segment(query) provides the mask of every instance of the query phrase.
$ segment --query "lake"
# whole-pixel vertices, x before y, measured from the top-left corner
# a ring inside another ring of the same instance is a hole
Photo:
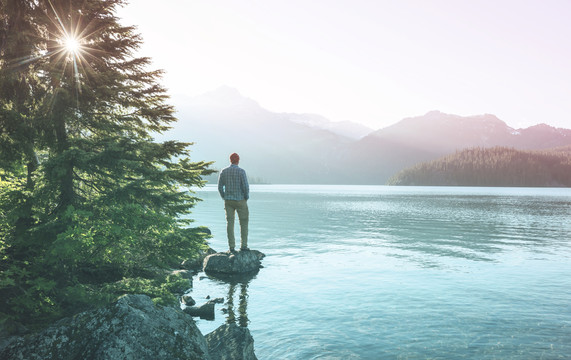
[[[190,293],[200,305],[207,297],[225,297],[225,304],[216,305],[215,321],[197,320],[198,327],[206,334],[226,322],[234,321],[249,328],[254,340],[256,356],[261,359],[554,359],[571,357],[571,189],[545,188],[396,187],[376,186],[252,185],[251,190],[249,247],[265,253],[264,266],[254,278],[227,283],[199,274],[194,279],[194,286]],[[202,200],[191,215],[197,225],[209,226],[213,235],[209,245],[217,251],[227,251],[224,208],[215,186],[208,186],[196,192]]]

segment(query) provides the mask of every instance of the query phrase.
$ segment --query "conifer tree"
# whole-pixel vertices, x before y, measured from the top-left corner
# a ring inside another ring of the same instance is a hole
[[[201,176],[209,174],[208,162],[190,162],[188,146],[192,144],[173,141],[155,143],[152,136],[167,129],[175,119],[166,90],[160,83],[161,71],[149,70],[150,58],[135,56],[143,40],[134,27],[122,25],[115,12],[124,0],[0,0],[0,151],[0,250],[1,262],[0,297],[2,316],[29,324],[37,324],[94,304],[111,300],[121,293],[145,292],[162,302],[174,301],[169,289],[180,284],[180,279],[166,278],[163,270],[176,265],[183,259],[190,257],[204,244],[206,234],[189,227],[188,213],[197,200],[187,189],[203,183]]]

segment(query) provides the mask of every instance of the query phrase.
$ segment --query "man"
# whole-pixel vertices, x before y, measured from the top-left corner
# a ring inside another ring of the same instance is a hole
[[[225,204],[226,217],[227,221],[227,234],[229,247],[231,252],[235,251],[234,221],[236,211],[238,214],[241,233],[241,251],[249,250],[247,246],[249,212],[247,204],[249,197],[249,186],[245,170],[238,166],[240,158],[236,152],[230,155],[231,165],[223,169],[220,173],[218,181],[218,190]]]

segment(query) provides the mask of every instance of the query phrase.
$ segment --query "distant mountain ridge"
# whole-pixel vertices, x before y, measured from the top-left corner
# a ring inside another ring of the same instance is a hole
[[[406,118],[395,124],[372,133],[352,145],[344,159],[345,165],[360,163],[359,176],[346,180],[352,183],[384,183],[393,175],[399,171],[419,163],[429,161],[462,149],[478,147],[483,148],[499,146],[525,150],[547,149],[571,144],[571,130],[552,127],[548,125],[542,124],[524,129],[513,129],[495,116],[490,114],[464,117],[432,111],[422,116]]]
[[[274,113],[263,108],[255,101],[242,96],[235,88],[223,87],[209,93],[191,98],[183,97],[173,98],[179,120],[171,131],[159,136],[158,140],[175,139],[196,143],[191,149],[193,160],[214,160],[216,169],[228,165],[228,155],[233,152],[240,153],[243,165],[251,176],[265,182],[276,183],[355,184],[385,184],[390,177],[399,171],[419,163],[432,160],[459,150],[476,147],[485,148],[498,146],[526,150],[545,149],[571,145],[571,130],[558,128],[542,124],[523,129],[513,129],[495,116],[489,114],[465,117],[432,111],[422,116],[406,118],[388,127],[374,131],[352,122],[336,123],[316,114]]]
[[[331,173],[329,158],[330,152],[340,152],[343,147],[354,140],[349,137],[339,135],[331,131],[291,121],[289,115],[274,113],[260,107],[258,103],[239,94],[237,90],[225,86],[212,92],[192,98],[174,98],[174,104],[178,111],[177,116],[179,120],[170,131],[158,137],[158,140],[175,139],[196,143],[191,149],[193,159],[216,161],[214,167],[220,169],[228,165],[228,155],[237,151],[242,159],[241,163],[251,177],[263,182],[280,183],[319,183],[324,176]]]
[[[391,126],[374,132],[369,135],[381,139],[389,139],[406,145],[438,152],[449,152],[464,148],[477,146],[481,147],[508,146],[524,149],[539,149],[567,145],[571,136],[571,129],[558,129],[545,124],[536,125],[526,129],[513,129],[494,115],[488,114],[464,117],[456,115],[447,114],[437,111],[432,111],[422,116],[406,118]]]
[[[333,122],[319,115],[313,114],[305,114],[283,113],[284,118],[297,123],[309,126],[310,127],[322,129],[330,131],[336,134],[356,140],[360,139],[374,131],[368,127],[351,121]]]

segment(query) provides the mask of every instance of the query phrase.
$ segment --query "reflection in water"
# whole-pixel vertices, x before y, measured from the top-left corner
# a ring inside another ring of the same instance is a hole
[[[249,322],[247,314],[247,308],[248,296],[247,291],[248,287],[248,281],[236,283],[229,283],[227,305],[228,305],[227,312],[227,324],[236,323],[236,315],[234,309],[234,299],[237,285],[240,284],[240,291],[238,296],[239,300],[238,309],[238,319],[237,324],[242,327],[247,327]]]
[[[227,309],[222,309],[227,315],[226,321],[228,324],[235,323],[242,327],[248,327],[249,321],[247,313],[248,301],[248,290],[249,284],[257,275],[258,271],[246,274],[231,274],[233,275],[225,274],[207,273],[206,275],[211,279],[219,283],[224,283],[227,287]],[[235,306],[237,300],[237,308]]]

